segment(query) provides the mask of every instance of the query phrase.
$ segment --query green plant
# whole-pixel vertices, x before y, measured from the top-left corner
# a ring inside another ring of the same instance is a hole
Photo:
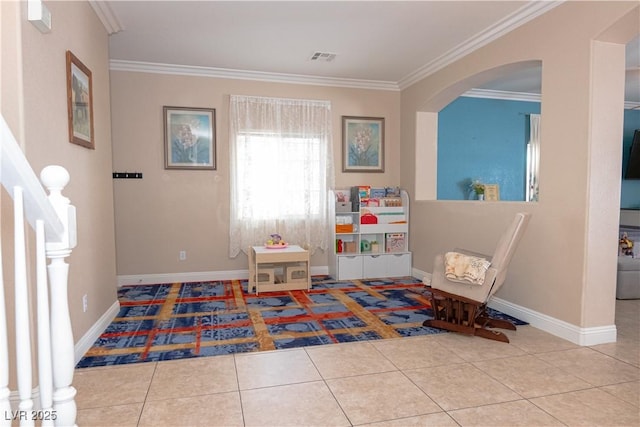
[[[478,180],[476,180],[472,182],[471,186],[476,195],[479,195],[484,194],[485,189],[485,185]]]

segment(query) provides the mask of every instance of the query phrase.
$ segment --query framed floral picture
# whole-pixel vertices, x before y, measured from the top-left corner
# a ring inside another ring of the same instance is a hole
[[[95,149],[93,118],[92,75],[91,71],[70,51],[66,51],[67,98],[67,105],[69,137],[70,142],[91,149]]]
[[[342,116],[342,150],[343,172],[384,172],[384,118],[364,117]]]
[[[163,106],[164,124],[165,169],[193,169],[216,170],[216,148],[215,109],[175,107]]]

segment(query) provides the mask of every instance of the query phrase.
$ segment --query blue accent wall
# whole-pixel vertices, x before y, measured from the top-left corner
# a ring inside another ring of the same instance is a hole
[[[640,129],[640,110],[624,110],[624,117],[623,142],[623,158],[621,196],[621,208],[626,209],[640,209],[640,180],[625,180],[624,176],[629,158],[633,138],[635,129]]]
[[[438,121],[438,154],[437,199],[442,200],[462,200],[474,198],[469,189],[470,181],[477,179],[485,183],[496,183],[500,185],[500,200],[522,201],[525,197],[525,176],[526,142],[528,138],[528,114],[540,114],[540,104],[536,102],[512,101],[464,97],[460,97],[440,111]],[[622,178],[626,169],[635,129],[640,129],[640,110],[625,109],[624,113]],[[627,209],[640,209],[640,180],[628,180],[622,179],[620,208]]]
[[[540,114],[540,102],[531,102],[460,97],[439,112],[438,123],[438,146],[437,199],[442,200],[463,200],[472,198],[469,187],[470,181],[477,179],[485,183],[500,185],[500,200],[524,201],[525,197],[526,143],[529,131],[529,114]]]

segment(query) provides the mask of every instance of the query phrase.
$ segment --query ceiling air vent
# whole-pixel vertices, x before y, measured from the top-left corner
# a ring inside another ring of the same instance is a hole
[[[311,61],[319,61],[330,62],[336,57],[336,53],[320,52],[318,51],[314,53],[313,54],[310,58]]]

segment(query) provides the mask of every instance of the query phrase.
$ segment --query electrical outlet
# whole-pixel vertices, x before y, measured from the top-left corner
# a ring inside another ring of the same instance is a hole
[[[88,297],[86,293],[82,298],[83,310],[83,312],[86,312],[88,308]]]
[[[179,253],[179,260],[182,261],[186,260],[187,256],[187,254],[185,250],[181,250]]]

